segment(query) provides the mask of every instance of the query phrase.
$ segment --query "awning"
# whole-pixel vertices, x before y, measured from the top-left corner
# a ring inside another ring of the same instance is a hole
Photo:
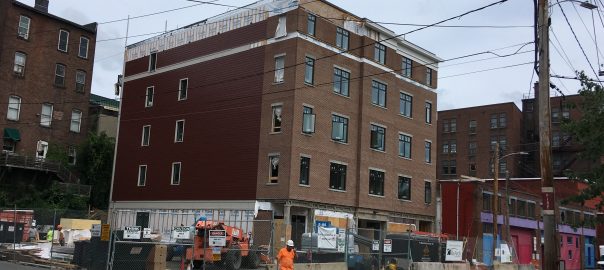
[[[9,139],[15,141],[20,141],[20,133],[18,129],[10,128],[4,128],[4,139]]]

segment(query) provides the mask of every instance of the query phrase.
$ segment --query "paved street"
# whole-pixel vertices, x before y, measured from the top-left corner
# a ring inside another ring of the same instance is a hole
[[[1,262],[0,260],[0,270],[32,270],[49,269],[47,268],[40,267],[28,266],[23,265],[7,262]]]

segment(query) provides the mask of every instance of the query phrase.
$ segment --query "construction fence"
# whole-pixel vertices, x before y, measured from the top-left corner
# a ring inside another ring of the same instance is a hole
[[[76,267],[78,257],[74,256],[78,242],[90,240],[91,236],[90,227],[94,224],[100,224],[106,221],[106,212],[81,210],[37,208],[20,208],[15,206],[11,208],[0,208],[0,260],[11,261],[23,264],[70,268]]]

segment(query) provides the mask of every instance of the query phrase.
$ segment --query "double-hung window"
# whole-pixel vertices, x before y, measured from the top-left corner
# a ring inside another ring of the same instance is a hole
[[[273,105],[272,108],[272,125],[271,132],[273,133],[277,133],[282,131],[282,112],[283,106],[281,105]]]
[[[336,115],[332,115],[332,140],[339,142],[345,143],[349,142],[347,141],[348,133],[348,118]]]
[[[64,52],[68,52],[68,48],[69,32],[65,30],[61,29],[59,32],[58,49],[60,51]]]
[[[278,183],[279,171],[279,167],[280,155],[278,154],[273,154],[269,155],[269,183]]]
[[[148,87],[147,87],[146,91],[145,100],[145,107],[151,107],[153,106],[154,92],[154,87],[152,86]]]
[[[55,70],[55,74],[54,83],[56,86],[64,87],[65,85],[65,80],[66,66],[62,64],[56,64]]]
[[[311,134],[315,132],[315,119],[316,117],[314,113],[313,115],[313,109],[312,107],[304,106],[303,109],[303,115],[302,132],[305,134]]]
[[[175,136],[174,141],[177,142],[183,142],[184,138],[184,132],[185,124],[185,120],[178,120],[177,122],[176,120],[175,132]]]
[[[374,48],[374,60],[379,63],[381,64],[385,64],[386,54],[386,46],[380,43],[377,43],[376,41]]]
[[[137,186],[145,186],[146,184],[147,165],[139,165],[138,173],[138,177]]]
[[[178,100],[184,100],[187,98],[188,90],[188,78],[183,79],[179,80],[179,87],[178,96]]]
[[[302,185],[309,185],[310,175],[310,164],[311,160],[310,157],[305,156],[301,156],[300,161],[300,175],[299,184]]]
[[[29,17],[21,15],[19,21],[18,32],[18,36],[24,39],[28,39],[29,35],[30,25],[31,20]]]
[[[406,57],[403,57],[402,64],[402,75],[408,78],[411,78],[412,76],[412,67],[413,63],[412,60]]]
[[[79,110],[73,110],[71,115],[70,130],[70,131],[74,132],[79,133],[81,128],[82,112]]]
[[[425,123],[427,124],[431,124],[432,122],[432,103],[430,102],[425,102]]]
[[[343,28],[337,27],[336,32],[336,46],[341,49],[344,50],[348,50],[349,46],[349,32]]]
[[[371,140],[371,148],[376,150],[385,151],[385,137],[386,129],[383,127],[376,125],[371,124],[371,137],[370,135]]]
[[[410,95],[402,92],[400,94],[400,114],[407,117],[411,118],[412,117],[413,103],[413,96]]]
[[[316,23],[316,16],[312,14],[308,14],[307,21],[307,30],[308,34],[313,36],[315,35]]]
[[[79,92],[85,92],[86,74],[86,72],[81,70],[77,70],[76,73],[76,91]]]
[[[399,176],[398,179],[398,199],[403,200],[411,200],[411,178],[403,176]]]
[[[306,57],[305,66],[305,83],[310,84],[310,85],[314,84],[314,71],[315,59],[314,59],[310,57]]]
[[[274,82],[276,83],[280,83],[284,81],[285,61],[285,55],[280,55],[275,57],[275,75]]]
[[[432,86],[433,74],[433,70],[429,68],[426,68],[426,85],[431,86]]]
[[[383,196],[384,194],[384,183],[385,173],[382,171],[374,170],[370,170],[369,173],[369,194],[374,195]]]
[[[21,98],[18,96],[9,96],[8,107],[7,114],[7,118],[8,120],[17,121],[19,120],[20,112]]]
[[[87,37],[82,37],[84,36],[80,37],[80,41],[78,53],[78,56],[82,58],[87,59],[88,58],[88,54],[89,40]]]
[[[372,104],[377,105],[382,107],[386,107],[386,100],[387,88],[386,84],[384,84],[380,82],[374,80],[373,82],[372,80]]]
[[[346,189],[346,179],[347,165],[331,162],[330,165],[330,183],[329,188],[334,190],[338,190],[345,191]]]
[[[399,156],[401,157],[410,159],[411,157],[412,137],[404,134],[399,134]]]
[[[345,96],[349,96],[350,74],[350,73],[344,70],[338,68],[334,68],[334,74],[333,91],[338,94]]]
[[[20,76],[18,77],[23,77],[25,73],[25,67],[27,56],[25,53],[19,52],[15,52],[14,66],[13,70],[15,75]]]
[[[181,162],[173,162],[172,165],[171,184],[174,185],[180,185],[181,179],[181,171],[182,169]]]
[[[425,162],[428,163],[432,163],[431,154],[431,147],[432,143],[429,141],[425,141]]]
[[[40,118],[40,125],[47,127],[50,127],[52,122],[53,109],[53,105],[51,104],[46,103],[42,105],[42,108]]]

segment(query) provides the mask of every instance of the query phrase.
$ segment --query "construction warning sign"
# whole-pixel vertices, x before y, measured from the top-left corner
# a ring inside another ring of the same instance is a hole
[[[209,238],[209,245],[215,247],[215,246],[222,247],[226,246],[226,231],[224,230],[210,230],[208,240]]]

